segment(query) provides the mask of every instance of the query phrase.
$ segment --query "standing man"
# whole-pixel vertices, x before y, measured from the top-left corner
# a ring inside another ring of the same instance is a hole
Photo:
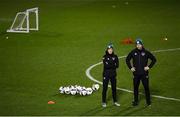
[[[136,48],[129,53],[126,59],[126,63],[128,67],[133,73],[134,77],[133,81],[134,89],[134,100],[132,104],[133,106],[137,106],[138,104],[138,91],[140,82],[141,80],[144,87],[145,91],[146,101],[147,106],[151,106],[150,92],[149,89],[149,69],[151,69],[156,62],[156,59],[151,52],[148,51],[144,48],[143,43],[141,39],[137,39],[135,43],[136,44]],[[148,66],[148,61],[150,58],[151,62]],[[131,61],[132,58],[132,63]]]
[[[103,84],[102,99],[102,107],[106,107],[107,106],[106,101],[106,94],[108,87],[109,79],[111,83],[112,93],[114,104],[115,106],[119,106],[121,105],[117,103],[116,92],[116,74],[117,76],[116,70],[119,66],[119,62],[118,58],[116,54],[114,54],[113,49],[113,45],[111,44],[109,44],[107,48],[104,56],[103,57],[103,63],[104,67],[103,72]]]

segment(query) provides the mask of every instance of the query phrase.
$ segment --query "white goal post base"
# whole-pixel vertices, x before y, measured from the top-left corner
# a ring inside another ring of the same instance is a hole
[[[39,30],[39,20],[38,7],[34,8],[28,9],[27,10],[23,12],[19,12],[17,13],[13,22],[10,28],[10,29],[7,30],[7,32],[22,33],[28,33],[32,30],[37,31]],[[32,14],[35,13],[35,20],[34,18],[35,22],[35,26],[31,26],[31,22],[30,15]],[[19,20],[17,19],[20,18]],[[21,17],[22,15],[22,19]]]

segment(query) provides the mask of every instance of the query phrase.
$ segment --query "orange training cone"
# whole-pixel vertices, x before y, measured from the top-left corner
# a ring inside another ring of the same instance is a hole
[[[48,101],[48,104],[55,104],[55,102],[53,101]]]

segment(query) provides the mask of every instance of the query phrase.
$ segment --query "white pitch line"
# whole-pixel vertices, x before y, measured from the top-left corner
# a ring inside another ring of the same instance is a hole
[[[90,71],[95,67],[103,63],[101,62],[99,62],[95,64],[90,66],[86,71],[87,72],[85,72],[87,77],[91,80],[97,83],[102,85],[103,83],[102,82],[97,80],[92,76],[91,75]],[[180,99],[171,97],[168,97],[156,95],[151,95],[151,97],[153,97],[167,100],[178,101],[180,102]],[[180,48],[176,48],[172,49],[159,50],[151,51],[154,53],[166,52],[173,51],[179,51],[180,49]],[[130,93],[133,93],[133,91],[123,88],[121,88],[117,87],[117,90],[119,90]],[[119,56],[121,57],[117,57],[120,59],[127,57],[125,56]],[[144,94],[140,92],[139,94],[145,95]],[[109,84],[108,87],[111,87]]]

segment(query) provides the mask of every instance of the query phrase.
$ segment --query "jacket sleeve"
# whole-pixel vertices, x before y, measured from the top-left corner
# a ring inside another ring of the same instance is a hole
[[[106,69],[110,69],[111,67],[111,66],[108,62],[105,55],[104,57],[103,55],[103,60],[104,68]]]
[[[149,63],[149,68],[152,68],[156,62],[157,61],[155,57],[152,53],[148,51],[148,57],[151,61],[150,65]]]
[[[130,62],[133,57],[133,52],[131,51],[126,58],[126,63],[129,69],[131,69],[132,68],[131,63],[132,62]]]
[[[119,68],[119,60],[117,55],[116,54],[115,63],[116,68]]]

